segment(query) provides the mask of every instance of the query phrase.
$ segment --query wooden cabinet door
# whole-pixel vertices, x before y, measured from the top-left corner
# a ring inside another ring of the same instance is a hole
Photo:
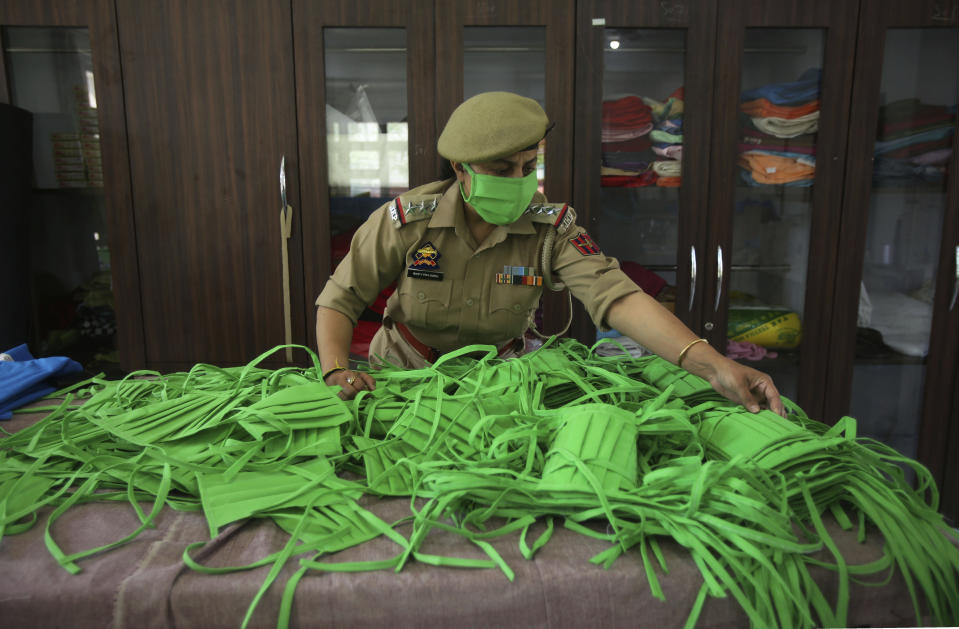
[[[849,160],[844,197],[840,255],[830,346],[835,358],[828,364],[827,418],[849,414],[860,419],[860,434],[876,437],[928,466],[941,486],[948,486],[955,497],[955,476],[948,478],[950,447],[958,442],[954,391],[959,365],[959,193],[956,105],[959,101],[959,82],[954,61],[959,55],[959,1],[887,1],[871,5],[860,17],[849,134]]]
[[[281,157],[286,156],[288,199],[295,212],[289,246],[293,339],[304,339],[302,255],[295,100],[290,6],[264,0],[238,3],[219,0],[199,3],[179,1],[156,3],[120,0],[116,4],[129,142],[133,216],[135,223],[146,366],[163,369],[181,369],[202,361],[223,365],[244,363],[284,341],[279,172]]]
[[[826,363],[830,360],[829,331],[840,223],[855,25],[858,8],[855,3],[820,1],[749,1],[723,3],[717,13],[715,101],[710,152],[710,187],[700,214],[708,226],[708,243],[704,253],[701,327],[696,330],[722,351],[729,339],[754,343],[774,353],[749,363],[771,374],[781,392],[798,403],[813,417],[822,417],[822,392],[826,387]]]
[[[17,29],[53,32],[59,30],[82,31],[89,44],[89,67],[92,74],[79,88],[89,89],[89,83],[95,84],[95,108],[86,105],[84,114],[98,131],[99,142],[93,141],[102,167],[99,180],[82,188],[58,189],[52,156],[47,165],[50,172],[41,177],[54,183],[43,186],[44,207],[60,206],[62,211],[71,213],[81,205],[83,210],[102,209],[108,233],[108,247],[112,278],[113,309],[118,323],[115,342],[122,365],[128,369],[142,366],[144,359],[144,331],[140,317],[140,276],[137,257],[137,243],[130,191],[130,178],[121,66],[117,42],[117,26],[113,0],[86,0],[68,3],[41,0],[34,2],[6,2],[0,5],[0,25],[9,38],[14,36]],[[33,91],[42,91],[68,109],[81,103],[65,104],[75,96],[70,85],[40,84],[47,79],[31,73],[28,62],[25,77],[19,77],[18,67],[3,67],[8,55],[27,57],[49,57],[49,68],[64,68],[54,60],[61,51],[36,47],[13,52],[0,36],[5,54],[0,54],[0,101],[16,104],[14,81],[21,78],[33,84]],[[92,229],[75,235],[81,241],[68,264],[76,271],[78,257],[85,261],[92,257],[92,269],[98,269]],[[35,155],[39,143],[44,143],[49,154],[50,130],[39,123],[37,114],[50,118],[50,110],[41,107],[44,111],[34,111]],[[67,348],[53,351],[62,354],[74,354]],[[21,108],[35,109],[32,104],[20,103]],[[62,284],[65,291],[74,290],[74,285]],[[39,193],[35,171],[34,183],[35,193]],[[42,348],[34,347],[33,351],[42,354]]]
[[[710,2],[583,0],[577,3],[577,55],[576,59],[574,203],[581,221],[608,255],[618,258],[624,265],[637,265],[660,276],[668,286],[646,285],[647,291],[675,311],[676,315],[693,329],[699,329],[704,290],[703,273],[706,236],[705,209],[709,204],[709,145],[712,121],[716,4]],[[575,335],[589,345],[596,341],[596,328],[581,308]],[[650,140],[656,132],[681,137],[660,143]],[[660,178],[655,169],[669,174]]]

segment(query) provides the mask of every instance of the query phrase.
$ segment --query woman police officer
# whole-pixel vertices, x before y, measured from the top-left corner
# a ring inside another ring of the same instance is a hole
[[[432,183],[414,189],[376,210],[354,235],[349,254],[337,268],[317,299],[316,333],[320,359],[327,384],[342,386],[341,398],[351,399],[359,391],[376,388],[371,374],[346,369],[353,326],[362,311],[387,286],[396,281],[396,290],[387,303],[383,325],[371,343],[370,356],[415,369],[431,362],[444,352],[477,343],[496,345],[502,358],[516,354],[544,286],[554,273],[586,307],[593,321],[602,328],[615,328],[649,350],[708,380],[719,393],[755,412],[764,407],[783,414],[783,405],[770,376],[728,359],[693,334],[681,321],[638,287],[619,269],[618,261],[604,255],[576,221],[573,209],[561,204],[549,204],[537,190],[536,166],[537,146],[551,125],[537,101],[507,92],[486,92],[466,100],[453,112],[437,143],[438,153],[450,161],[456,178]]]

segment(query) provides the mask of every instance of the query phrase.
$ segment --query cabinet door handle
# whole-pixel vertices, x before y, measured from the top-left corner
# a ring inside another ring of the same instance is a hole
[[[285,357],[287,362],[293,362],[292,349],[292,328],[289,268],[288,241],[291,236],[292,218],[292,208],[288,204],[287,200],[285,159],[285,155],[281,157],[279,178],[281,203],[280,219],[281,253],[282,263],[282,278],[284,321],[284,339],[287,346],[285,350]]]
[[[959,297],[959,245],[957,245],[955,249],[955,279],[954,290],[950,304],[949,311],[953,310],[957,302],[957,297]]]
[[[717,286],[714,307],[714,311],[718,312],[722,291],[724,269],[723,250],[721,245],[717,247]]]
[[[690,285],[689,310],[691,313],[695,297],[697,273],[697,258],[695,245],[692,245],[690,251]]]

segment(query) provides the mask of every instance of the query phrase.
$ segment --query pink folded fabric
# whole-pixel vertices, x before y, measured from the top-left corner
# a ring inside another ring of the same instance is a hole
[[[753,343],[746,341],[739,341],[727,340],[726,357],[733,359],[741,359],[755,361],[761,360],[765,358],[776,358],[778,354]]]

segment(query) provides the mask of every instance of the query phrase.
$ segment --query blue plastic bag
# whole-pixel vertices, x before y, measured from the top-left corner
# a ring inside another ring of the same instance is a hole
[[[13,360],[0,360],[0,420],[11,419],[12,411],[57,390],[49,383],[51,379],[82,372],[83,368],[79,363],[67,357],[49,357],[37,359],[31,355],[26,345],[22,344],[4,353]]]

